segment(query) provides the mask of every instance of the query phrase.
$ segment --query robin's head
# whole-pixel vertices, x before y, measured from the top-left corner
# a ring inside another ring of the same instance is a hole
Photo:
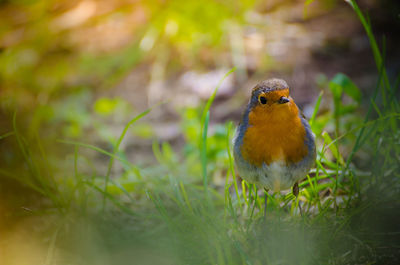
[[[298,119],[299,111],[293,100],[289,95],[289,88],[286,82],[281,79],[270,79],[261,82],[253,88],[251,97],[246,110],[245,114],[248,118],[249,123],[253,125],[263,125],[265,122],[282,123],[289,120]]]
[[[250,109],[258,108],[264,111],[272,111],[284,108],[287,108],[286,104],[293,100],[289,96],[289,88],[287,84],[284,80],[280,79],[271,79],[260,82],[253,88],[251,98],[249,104]]]

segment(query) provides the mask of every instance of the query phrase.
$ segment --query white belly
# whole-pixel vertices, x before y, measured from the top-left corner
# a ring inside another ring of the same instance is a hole
[[[284,162],[275,162],[268,165],[264,164],[261,166],[251,170],[247,170],[247,168],[238,168],[240,176],[250,183],[254,183],[260,187],[264,187],[275,192],[277,191],[284,190],[291,188],[296,182],[304,178],[310,168],[298,167],[290,167],[286,166]]]

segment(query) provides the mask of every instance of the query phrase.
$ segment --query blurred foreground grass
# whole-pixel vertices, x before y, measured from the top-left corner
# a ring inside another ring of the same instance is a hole
[[[215,92],[202,109],[196,108],[183,110],[181,127],[186,141],[182,152],[177,152],[167,143],[153,142],[153,152],[158,162],[145,168],[129,162],[120,144],[128,130],[149,113],[150,109],[133,118],[125,127],[118,138],[111,141],[112,149],[108,150],[74,140],[60,139],[52,144],[64,146],[70,153],[62,167],[54,164],[53,155],[47,153],[39,136],[27,141],[25,128],[18,126],[18,113],[14,114],[12,130],[0,136],[1,141],[9,141],[19,148],[23,161],[19,167],[8,167],[6,162],[0,170],[0,174],[15,185],[15,181],[24,185],[20,196],[32,196],[30,206],[13,212],[13,216],[0,222],[0,229],[5,233],[0,240],[1,264],[245,264],[399,264],[400,152],[398,81],[393,84],[388,79],[384,65],[384,55],[379,50],[369,24],[355,3],[351,1],[352,6],[366,29],[379,73],[379,78],[372,98],[363,98],[357,86],[344,74],[338,74],[331,80],[320,80],[320,86],[326,88],[316,102],[310,123],[318,141],[318,155],[315,168],[300,185],[301,189],[298,201],[291,193],[268,194],[267,220],[263,219],[263,193],[235,176],[230,147],[234,128],[232,123],[217,126],[209,132],[209,117]],[[106,170],[102,170],[86,155],[88,151],[104,156]],[[332,95],[332,109],[324,114],[317,111],[326,98],[324,92]],[[357,110],[361,108],[363,100],[369,108],[361,118]],[[121,175],[112,176],[112,168],[118,164],[121,168]],[[105,112],[109,102],[96,107]],[[298,204],[302,204],[303,216],[299,215]]]

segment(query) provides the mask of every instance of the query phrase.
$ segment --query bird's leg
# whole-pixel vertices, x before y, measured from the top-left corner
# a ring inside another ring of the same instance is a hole
[[[264,188],[265,195],[264,206],[264,221],[266,220],[267,206],[267,204],[268,192],[266,188]]]
[[[296,201],[298,200],[299,188],[298,182],[296,182],[293,187],[292,191],[294,196],[296,197]],[[302,209],[299,201],[298,204],[301,216],[303,216],[302,211]]]

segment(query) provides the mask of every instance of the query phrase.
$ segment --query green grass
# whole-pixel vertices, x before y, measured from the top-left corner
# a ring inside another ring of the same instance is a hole
[[[325,85],[326,90],[319,95],[310,122],[318,142],[316,166],[300,185],[299,201],[290,193],[268,194],[268,209],[264,220],[264,193],[255,186],[239,180],[235,173],[230,144],[234,129],[232,122],[218,126],[213,134],[209,134],[210,111],[218,86],[203,109],[187,109],[182,112],[182,128],[186,141],[185,149],[177,152],[167,143],[153,142],[153,153],[157,160],[157,164],[143,168],[128,161],[120,145],[131,126],[149,113],[151,109],[145,111],[128,122],[110,151],[89,144],[68,140],[60,140],[58,144],[67,146],[72,152],[65,172],[59,177],[52,166],[39,138],[32,142],[26,140],[17,125],[15,114],[13,130],[0,136],[1,141],[14,137],[24,160],[24,173],[11,169],[0,169],[0,175],[16,180],[40,195],[43,203],[28,214],[40,220],[52,220],[39,234],[46,248],[42,264],[278,264],[360,264],[395,263],[399,250],[398,211],[400,207],[400,162],[399,103],[396,97],[396,85],[391,86],[384,65],[384,59],[373,36],[370,25],[354,1],[349,1],[367,32],[380,76],[363,120],[356,111],[362,108],[360,90],[344,75],[340,73]],[[108,158],[107,170],[104,174],[90,169],[90,161],[86,156],[88,150]],[[334,109],[326,116],[318,114],[322,98],[328,94],[333,96]],[[112,176],[112,168],[117,161],[123,169],[122,175]],[[342,96],[352,98],[352,103],[344,105]],[[299,215],[299,204],[302,204],[303,215]],[[327,132],[325,128],[335,128]]]

